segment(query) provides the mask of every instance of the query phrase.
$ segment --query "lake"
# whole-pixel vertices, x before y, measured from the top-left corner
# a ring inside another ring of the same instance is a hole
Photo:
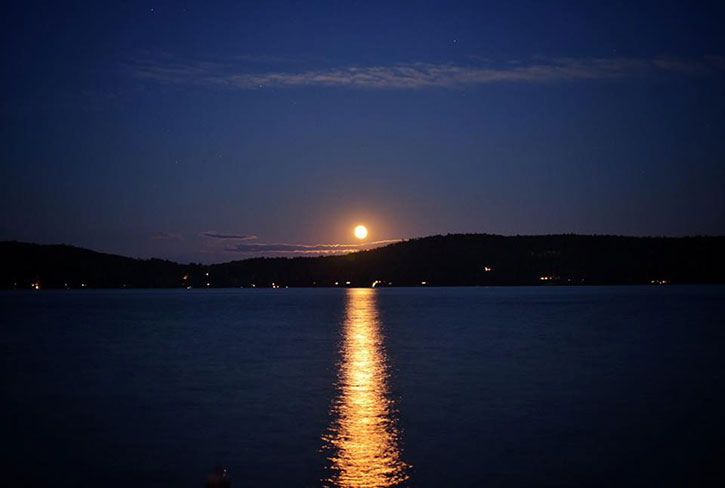
[[[0,293],[3,403],[1,460],[3,477],[26,486],[203,487],[205,477],[219,465],[229,470],[233,487],[254,486],[288,487],[461,486],[516,487],[549,486],[721,486],[725,473],[725,286],[645,286],[641,287],[580,287],[303,289],[10,291]]]

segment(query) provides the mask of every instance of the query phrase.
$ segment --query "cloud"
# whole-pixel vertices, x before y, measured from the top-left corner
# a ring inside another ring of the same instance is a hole
[[[232,234],[225,234],[219,233],[212,231],[206,231],[201,233],[202,238],[203,237],[215,239],[230,240],[252,240],[257,239],[257,235]]]
[[[348,253],[354,251],[365,250],[393,243],[398,242],[402,239],[388,239],[368,243],[352,244],[315,244],[311,245],[305,244],[279,243],[260,243],[238,244],[225,250],[230,252],[234,252],[254,254],[265,254],[269,255],[280,254],[282,255],[287,254],[337,254]]]
[[[151,235],[151,240],[183,240],[183,236],[178,233],[164,232],[156,232]]]
[[[451,88],[496,83],[545,83],[569,81],[608,79],[650,75],[660,73],[702,73],[723,68],[723,58],[718,56],[708,56],[694,59],[660,57],[656,58],[558,58],[524,63],[519,61],[505,62],[496,65],[478,60],[478,64],[466,65],[448,63],[438,64],[417,62],[392,65],[359,67],[353,66],[301,71],[246,72],[225,64],[205,62],[184,63],[165,61],[136,61],[131,64],[132,74],[138,78],[167,83],[216,87],[246,90],[264,87],[288,87],[317,86],[368,89],[400,89]]]

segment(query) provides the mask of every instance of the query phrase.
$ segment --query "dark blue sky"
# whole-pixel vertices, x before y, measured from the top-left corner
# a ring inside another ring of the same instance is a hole
[[[72,244],[126,255],[212,262],[276,252],[335,250],[335,245],[351,243],[354,223],[368,223],[371,242],[458,231],[521,234],[574,232],[640,235],[725,234],[725,5],[721,2],[335,2],[128,2],[120,6],[18,2],[1,16],[3,77],[0,98],[0,239]]]

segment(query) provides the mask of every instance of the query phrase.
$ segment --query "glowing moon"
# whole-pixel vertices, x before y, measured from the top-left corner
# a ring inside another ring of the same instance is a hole
[[[355,227],[354,232],[355,237],[359,239],[364,239],[368,236],[368,232],[367,228],[363,225],[359,225]]]

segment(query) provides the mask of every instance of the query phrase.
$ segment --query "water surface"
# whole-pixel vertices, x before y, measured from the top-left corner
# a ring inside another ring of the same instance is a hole
[[[407,466],[401,459],[395,406],[388,386],[389,368],[384,348],[378,313],[376,290],[372,288],[348,290],[337,384],[338,394],[333,407],[329,434],[324,437],[325,445],[331,452],[330,456],[332,475],[327,481],[326,485],[352,488],[396,486],[407,480]]]
[[[54,291],[1,293],[0,363],[3,392],[0,457],[5,478],[26,480],[28,486],[155,486],[198,487],[218,463],[228,467],[234,486],[647,486],[718,486],[722,480],[725,437],[725,287],[648,287],[244,290]]]

